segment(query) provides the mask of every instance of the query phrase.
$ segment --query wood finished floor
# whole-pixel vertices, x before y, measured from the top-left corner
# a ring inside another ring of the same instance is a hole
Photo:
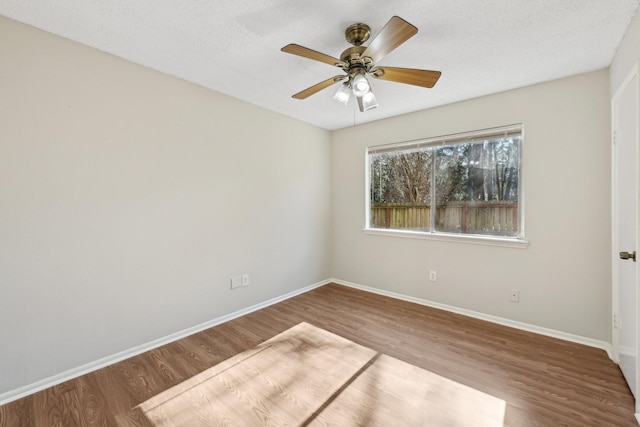
[[[128,418],[132,407],[238,353],[248,349],[297,324],[304,321],[370,348],[507,401],[504,426],[636,426],[633,399],[619,369],[602,350],[567,342],[337,285],[330,284],[226,323],[53,387],[0,407],[0,426],[114,426],[142,421]],[[401,414],[398,414],[398,425],[402,425]]]

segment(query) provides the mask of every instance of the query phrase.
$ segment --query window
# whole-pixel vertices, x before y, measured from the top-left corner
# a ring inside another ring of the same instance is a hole
[[[521,148],[523,136],[522,124],[391,145],[368,147],[368,229],[384,229],[438,234],[480,236],[504,239],[523,239],[521,199]]]

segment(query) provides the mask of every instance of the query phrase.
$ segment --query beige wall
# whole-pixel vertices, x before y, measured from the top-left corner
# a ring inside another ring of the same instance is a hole
[[[610,215],[609,78],[607,69],[595,72],[471,100],[334,132],[332,136],[332,174],[333,274],[337,279],[472,311],[606,342],[610,341]],[[365,221],[365,150],[368,145],[378,145],[506,125],[523,122],[525,131],[523,159],[525,234],[531,245],[524,249],[363,234]],[[509,302],[511,288],[520,289],[520,303]],[[429,270],[437,270],[437,283],[428,282]]]
[[[330,133],[0,17],[0,289],[0,394],[232,312],[330,278],[329,249]],[[250,287],[229,290],[231,275],[250,273]]]

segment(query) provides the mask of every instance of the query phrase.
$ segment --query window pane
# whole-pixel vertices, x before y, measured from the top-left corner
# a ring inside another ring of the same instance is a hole
[[[503,127],[457,134],[403,143],[368,148],[370,188],[369,201],[369,227],[437,233],[478,235],[523,238],[520,198],[520,165],[522,134],[522,125],[512,125]]]
[[[430,231],[431,170],[432,154],[429,148],[418,148],[410,150],[394,151],[369,155],[370,172],[370,228],[386,228],[423,231]]]
[[[519,235],[519,207],[518,198],[520,159],[520,136],[519,137],[495,138],[477,142],[436,148],[436,213],[435,230],[440,232],[489,235],[514,237]]]

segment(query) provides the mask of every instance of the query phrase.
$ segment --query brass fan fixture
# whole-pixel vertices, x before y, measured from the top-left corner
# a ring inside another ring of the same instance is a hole
[[[342,69],[345,73],[330,78],[293,95],[294,99],[304,99],[339,82],[343,82],[333,98],[346,105],[352,93],[357,97],[359,108],[362,113],[378,105],[366,76],[384,80],[430,88],[434,86],[442,73],[438,71],[391,67],[381,67],[376,65],[380,60],[418,32],[417,28],[401,18],[394,15],[387,23],[367,47],[361,45],[369,39],[371,33],[368,25],[360,23],[354,24],[348,27],[345,32],[345,38],[352,46],[343,51],[339,59],[296,44],[290,44],[280,49],[284,52],[323,62]]]

